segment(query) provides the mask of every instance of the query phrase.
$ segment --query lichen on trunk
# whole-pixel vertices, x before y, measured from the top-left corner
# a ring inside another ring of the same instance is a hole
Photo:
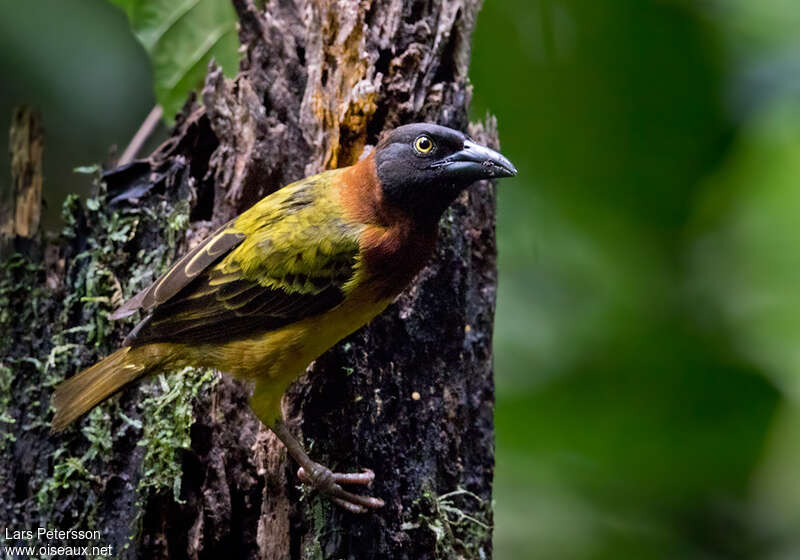
[[[372,468],[378,476],[372,492],[387,501],[385,509],[359,517],[333,507],[328,500],[299,486],[284,449],[246,407],[250,388],[215,372],[187,371],[154,377],[112,399],[59,437],[48,434],[49,398],[56,383],[113,350],[132,323],[111,324],[107,314],[212,229],[284,184],[324,169],[351,164],[376,143],[382,131],[407,122],[426,121],[467,129],[469,41],[479,6],[478,0],[325,2],[272,0],[262,9],[249,0],[235,0],[244,52],[240,74],[229,81],[212,64],[200,99],[189,99],[168,141],[147,158],[97,177],[94,196],[82,203],[72,196],[65,205],[65,228],[56,239],[16,244],[19,250],[0,264],[0,327],[6,335],[0,343],[0,518],[8,525],[97,528],[121,558],[215,558],[223,554],[240,558],[483,558],[491,556],[493,444],[493,395],[491,343],[495,288],[494,186],[479,183],[461,196],[443,218],[436,255],[414,283],[384,314],[322,356],[292,388],[284,401],[285,416],[315,457],[340,470]],[[469,127],[478,141],[496,145],[495,124]]]

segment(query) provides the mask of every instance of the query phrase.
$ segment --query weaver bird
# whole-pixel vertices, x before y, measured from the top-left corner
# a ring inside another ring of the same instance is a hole
[[[311,459],[283,421],[279,402],[287,387],[323,352],[379,314],[407,286],[424,265],[435,245],[439,218],[461,191],[480,179],[515,176],[516,170],[510,161],[497,152],[474,142],[459,131],[433,124],[421,123],[402,126],[386,134],[369,155],[350,167],[327,171],[291,184],[271,194],[223,226],[178,261],[167,273],[113,312],[112,319],[125,317],[139,310],[147,315],[127,336],[121,349],[60,384],[55,391],[53,430],[58,431],[131,382],[147,374],[187,366],[214,368],[255,384],[250,406],[260,420],[276,434],[299,465],[298,478],[330,496],[337,504],[357,514],[384,505],[381,499],[348,492],[343,485],[371,483],[375,476],[369,469],[359,473],[336,473]]]

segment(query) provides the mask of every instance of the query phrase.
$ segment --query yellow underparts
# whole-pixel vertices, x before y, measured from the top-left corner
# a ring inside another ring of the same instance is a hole
[[[337,342],[367,323],[387,307],[393,298],[377,299],[375,291],[358,284],[340,305],[321,315],[305,319],[270,332],[220,345],[182,346],[176,353],[176,360],[217,369],[241,379],[255,380],[256,387],[250,403],[253,410],[262,422],[269,426],[281,417],[280,401],[283,394],[291,383],[304,372],[309,364]]]

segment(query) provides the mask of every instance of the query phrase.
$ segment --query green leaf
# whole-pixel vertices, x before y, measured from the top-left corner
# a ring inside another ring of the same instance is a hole
[[[237,19],[230,0],[108,0],[125,11],[135,34],[150,56],[154,77],[154,88],[157,101],[163,108],[165,117],[170,120],[183,104],[189,92],[201,86],[209,61],[213,57],[228,77],[235,75],[239,61],[239,45],[236,27]]]

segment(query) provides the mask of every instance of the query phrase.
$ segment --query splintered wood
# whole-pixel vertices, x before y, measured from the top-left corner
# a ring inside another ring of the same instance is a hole
[[[15,236],[30,238],[35,236],[39,229],[42,199],[42,169],[43,133],[40,114],[35,109],[23,106],[15,109],[13,114],[9,141],[11,161],[11,193],[5,192],[0,210],[0,234],[4,238],[9,239]]]

